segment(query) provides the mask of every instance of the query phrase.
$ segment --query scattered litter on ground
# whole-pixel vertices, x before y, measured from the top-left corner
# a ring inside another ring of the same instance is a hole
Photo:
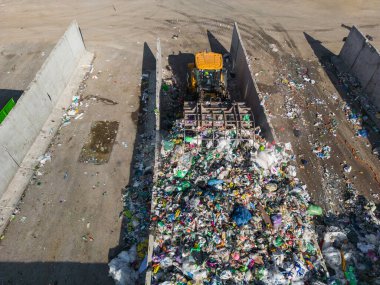
[[[270,44],[269,47],[272,51],[276,53],[277,52],[279,51],[278,46],[277,48],[276,44]]]
[[[82,240],[86,242],[90,241],[90,242],[94,241],[94,240],[93,236],[89,233],[86,234],[82,236]]]
[[[318,145],[313,148],[313,154],[314,152],[317,156],[318,157],[322,159],[329,159],[331,155],[330,156],[331,148],[331,147],[327,145],[321,146],[322,145]]]
[[[346,164],[346,166],[345,164],[343,168],[344,172],[349,173],[351,172],[352,168],[351,166]]]
[[[51,161],[51,153],[48,152],[38,158],[40,165],[40,166],[44,166],[46,162]]]

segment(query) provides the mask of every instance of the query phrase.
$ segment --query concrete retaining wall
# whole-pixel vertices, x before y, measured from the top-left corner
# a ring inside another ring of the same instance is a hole
[[[161,48],[160,39],[157,39],[156,64],[156,78],[155,103],[156,115],[156,129],[155,136],[154,169],[153,183],[157,181],[159,165],[159,161],[161,146],[160,121],[160,97],[162,82],[162,65]],[[154,246],[154,232],[149,232],[149,238],[147,260],[148,268],[146,272],[145,281],[145,285],[150,285],[152,277],[152,266],[151,268]],[[152,212],[154,211],[155,203],[156,198],[152,190],[151,211]]]
[[[363,88],[367,93],[372,103],[380,110],[380,54],[378,50],[370,44],[363,34],[354,26],[351,29],[346,41],[341,50],[339,56],[348,68],[348,70],[358,78]]]
[[[1,167],[0,176],[0,196],[3,194],[29,149],[38,135],[41,129],[71,78],[78,65],[79,61],[85,52],[85,48],[79,28],[76,22],[73,22],[51,52],[34,79],[21,96],[16,105],[5,119],[0,126],[0,163]]]
[[[156,130],[159,131],[160,129],[160,116],[161,112],[160,103],[160,97],[162,81],[162,65],[161,48],[160,39],[157,39],[156,63],[156,93],[155,91],[156,101],[155,107],[156,113]]]
[[[252,110],[255,117],[256,125],[259,125],[261,127],[263,136],[269,141],[274,141],[274,134],[266,115],[263,106],[260,105],[259,90],[257,85],[252,75],[251,68],[248,61],[247,53],[242,40],[237,23],[235,22],[232,36],[230,52],[233,62],[233,68],[236,75],[237,82],[240,90],[240,98],[231,98],[237,101],[244,101]]]

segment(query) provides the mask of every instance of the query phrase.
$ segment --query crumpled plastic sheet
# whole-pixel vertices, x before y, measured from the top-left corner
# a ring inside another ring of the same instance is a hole
[[[136,261],[137,257],[137,252],[136,245],[133,245],[129,251],[123,251],[115,258],[110,261],[109,266],[109,274],[114,280],[116,285],[136,284],[139,277],[138,273],[131,265]]]
[[[316,242],[316,234],[311,222],[312,218],[308,213],[309,197],[305,187],[295,176],[295,168],[291,160],[293,156],[281,145],[271,145],[262,140],[236,143],[232,141],[221,139],[216,147],[209,144],[204,148],[182,143],[183,137],[181,127],[177,125],[169,137],[164,142],[161,152],[160,171],[154,187],[154,208],[152,215],[155,236],[152,269],[153,273],[152,284],[186,284],[190,281],[194,284],[253,284],[256,280],[266,284],[303,284],[307,281],[327,280],[321,253]],[[233,220],[237,208],[246,214],[243,224]]]

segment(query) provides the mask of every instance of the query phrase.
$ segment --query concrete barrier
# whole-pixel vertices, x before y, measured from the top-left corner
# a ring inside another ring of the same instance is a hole
[[[261,106],[259,97],[260,91],[253,77],[253,73],[249,64],[247,53],[242,40],[237,23],[235,22],[232,36],[230,52],[233,63],[233,69],[236,75],[237,82],[240,90],[240,98],[231,98],[237,101],[244,101],[252,110],[255,117],[256,125],[260,126],[264,137],[269,141],[273,141],[275,137],[273,130],[262,105]]]
[[[339,54],[339,58],[344,62],[349,72],[356,76],[359,80],[363,88],[366,92],[370,101],[380,111],[380,54],[378,50],[370,44],[364,35],[359,31],[357,27],[353,26]]]
[[[350,70],[352,67],[357,58],[357,57],[364,45],[366,40],[365,38],[358,29],[354,26],[351,30],[339,55],[339,56],[345,63]]]
[[[155,107],[156,115],[156,130],[159,131],[160,129],[161,118],[160,113],[161,115],[160,101],[160,97],[162,81],[162,67],[161,48],[160,39],[157,39],[156,63],[156,93],[155,91],[156,101]]]
[[[156,82],[155,99],[156,121],[155,141],[154,162],[154,171],[153,180],[154,184],[157,181],[159,165],[159,161],[161,145],[160,122],[160,97],[162,81],[162,65],[161,48],[160,39],[157,39],[156,64]],[[152,259],[154,247],[154,232],[152,229],[149,234],[148,242],[148,246],[147,261],[148,266],[145,277],[145,285],[150,285],[152,277]],[[154,212],[155,202],[156,198],[152,190],[151,211],[152,214]]]
[[[1,180],[0,189],[0,196],[4,193],[28,151],[39,134],[42,127],[55,106],[77,67],[80,60],[86,51],[80,31],[77,23],[73,22],[51,52],[34,79],[26,89],[18,101],[16,105],[5,119],[0,126],[0,163],[1,167],[0,176]]]

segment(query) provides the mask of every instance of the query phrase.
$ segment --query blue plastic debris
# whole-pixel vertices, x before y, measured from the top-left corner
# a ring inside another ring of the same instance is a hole
[[[232,218],[237,225],[237,226],[241,226],[247,224],[252,217],[252,216],[249,210],[246,208],[242,206],[239,206],[235,208],[232,214]]]
[[[368,136],[368,131],[365,129],[361,129],[357,131],[357,135],[360,137],[367,138]]]
[[[211,179],[207,182],[208,186],[214,186],[219,185],[224,183],[224,181],[219,179]]]

